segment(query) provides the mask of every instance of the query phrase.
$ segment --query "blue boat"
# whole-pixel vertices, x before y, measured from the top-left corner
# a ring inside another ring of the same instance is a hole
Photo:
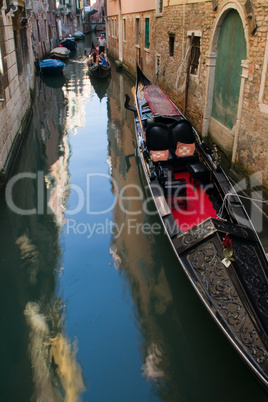
[[[65,63],[60,60],[56,59],[46,59],[40,62],[40,67],[41,73],[49,75],[58,75],[63,73],[63,69],[66,65]]]

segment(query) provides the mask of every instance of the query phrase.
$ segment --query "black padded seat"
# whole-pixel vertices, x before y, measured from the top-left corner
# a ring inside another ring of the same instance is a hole
[[[173,146],[176,150],[176,145],[178,141],[182,143],[189,144],[191,144],[195,142],[195,137],[191,123],[187,120],[183,119],[176,122],[171,125],[171,129],[173,141]]]
[[[151,155],[158,152],[159,156],[156,159],[152,156],[154,162],[158,162],[167,161],[173,158],[170,152],[170,134],[169,127],[164,124],[158,123],[153,123],[148,126],[146,130],[146,145]],[[163,155],[166,154],[165,157],[161,158],[161,150]]]
[[[189,164],[188,163],[187,168],[190,174],[190,183],[193,179],[194,182],[199,181],[205,180],[209,178],[209,169],[203,164],[199,162],[200,163]]]

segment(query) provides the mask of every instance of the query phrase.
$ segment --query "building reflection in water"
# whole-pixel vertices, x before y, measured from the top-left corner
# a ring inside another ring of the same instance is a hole
[[[7,327],[0,335],[1,344],[8,343],[9,347],[14,346],[14,360],[6,351],[4,356],[7,363],[2,371],[2,378],[6,380],[6,389],[9,389],[9,395],[4,400],[20,400],[19,389],[23,390],[26,400],[69,401],[77,400],[85,388],[81,369],[76,358],[77,345],[75,340],[72,344],[66,336],[63,329],[64,313],[64,302],[55,296],[57,280],[61,272],[61,255],[59,241],[59,234],[64,222],[64,214],[69,193],[69,180],[68,163],[70,152],[66,130],[67,105],[70,101],[62,89],[47,85],[42,79],[37,78],[36,99],[32,120],[12,174],[13,183],[10,200],[21,212],[15,213],[0,200],[5,213],[0,223],[5,229],[5,233],[1,230],[0,237],[3,247],[3,263],[1,267],[1,283],[9,286],[9,295],[2,291],[1,313],[8,318]],[[14,365],[20,371],[16,377],[20,378],[15,388],[8,385],[14,378]],[[14,313],[15,312],[17,331],[11,333],[10,329],[13,325]],[[27,213],[35,208],[37,213]],[[12,294],[12,303],[8,302]],[[19,359],[20,364],[15,360]]]
[[[111,240],[110,251],[114,260],[114,266],[127,276],[131,289],[132,297],[137,307],[140,330],[144,337],[142,347],[144,359],[144,363],[141,369],[141,373],[146,379],[157,382],[161,387],[167,381],[165,369],[169,365],[167,351],[167,341],[157,318],[166,314],[168,307],[172,302],[172,296],[161,261],[156,254],[156,246],[153,233],[143,233],[142,225],[157,223],[154,218],[145,214],[143,204],[145,195],[142,189],[143,199],[141,200],[135,186],[141,187],[141,176],[139,172],[138,160],[135,156],[134,146],[135,148],[134,127],[124,106],[124,91],[128,92],[129,84],[124,85],[124,78],[121,74],[113,78],[108,91],[109,98],[108,103],[109,125],[108,129],[109,149],[109,154],[111,162],[111,175],[119,187],[119,191],[126,188],[124,194],[126,198],[123,209],[117,202],[113,212],[114,228],[114,234]]]

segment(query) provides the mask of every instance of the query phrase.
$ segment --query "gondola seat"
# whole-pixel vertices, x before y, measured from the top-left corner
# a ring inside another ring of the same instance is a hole
[[[190,175],[190,182],[192,182],[193,180],[194,185],[198,182],[208,180],[209,176],[209,171],[207,167],[203,164],[199,162],[198,163],[190,164],[187,165],[187,170],[189,171]]]
[[[170,151],[170,136],[169,129],[166,125],[159,123],[155,123],[148,126],[146,130],[146,142],[147,148],[150,153],[153,162],[167,162],[172,159],[172,155]]]

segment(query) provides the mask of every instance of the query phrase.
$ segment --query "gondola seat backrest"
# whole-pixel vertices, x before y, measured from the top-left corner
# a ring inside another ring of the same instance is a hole
[[[146,130],[146,142],[147,148],[150,153],[151,157],[154,162],[163,161],[167,161],[171,158],[170,149],[171,145],[170,136],[170,132],[169,127],[163,124],[159,123],[155,123],[148,126]]]
[[[184,119],[174,123],[171,127],[172,137],[172,146],[175,158],[187,158],[193,156],[195,151],[195,137],[192,126],[188,120]]]

